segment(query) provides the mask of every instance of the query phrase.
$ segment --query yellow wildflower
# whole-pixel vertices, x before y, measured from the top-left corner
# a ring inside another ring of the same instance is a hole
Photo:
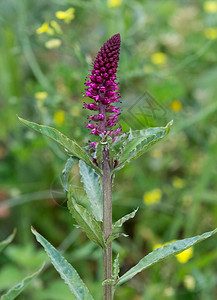
[[[51,49],[60,47],[62,42],[61,41],[60,39],[52,39],[48,40],[45,44],[46,48]]]
[[[122,4],[122,0],[108,0],[108,6],[109,8],[116,7],[120,6]]]
[[[62,125],[65,119],[65,112],[62,110],[58,110],[54,115],[54,120],[57,125]]]
[[[34,95],[37,100],[43,100],[47,98],[48,94],[46,91],[39,91],[41,92],[36,92]]]
[[[211,39],[212,40],[217,39],[217,28],[207,28],[204,30],[204,34],[207,39]]]
[[[195,289],[196,283],[194,277],[190,275],[186,275],[184,278],[184,284],[187,289],[191,291],[193,291]]]
[[[145,65],[143,68],[144,72],[150,74],[148,73],[152,73],[154,70],[154,69],[152,65]]]
[[[185,185],[184,180],[178,177],[174,177],[172,181],[173,186],[178,189],[182,189],[184,186]]]
[[[150,205],[159,203],[162,197],[162,191],[159,189],[153,189],[153,190],[148,192],[144,194],[143,199],[143,200],[146,205]]]
[[[74,15],[75,9],[73,8],[69,8],[68,10],[64,11],[57,11],[56,13],[56,17],[59,19],[65,20],[63,21],[68,24],[72,21],[70,20],[73,20],[75,16]]]
[[[204,6],[204,10],[210,13],[216,13],[217,11],[217,2],[215,1],[205,1],[203,5]]]
[[[43,23],[41,27],[39,27],[36,31],[37,34],[41,34],[47,32],[48,28],[49,30],[49,25],[46,21],[45,23]]]
[[[167,62],[167,55],[165,53],[161,52],[157,52],[157,53],[152,54],[151,59],[152,63],[157,65],[164,64]]]
[[[175,100],[171,103],[171,107],[173,111],[178,112],[182,109],[182,105],[181,102],[180,102],[176,100]]]
[[[176,255],[178,262],[183,264],[187,262],[189,259],[193,257],[193,247],[188,248],[187,250],[185,250],[179,254],[177,255]]]
[[[48,33],[49,35],[53,35],[54,34],[54,30],[50,27],[48,22],[46,22],[42,24],[41,27],[39,27],[36,31],[37,34]]]
[[[61,28],[58,23],[54,20],[53,19],[50,23],[53,28],[56,32],[58,34],[62,34],[62,32]]]
[[[45,91],[40,91],[42,92],[36,92],[34,95],[37,100],[37,104],[38,108],[44,111],[45,110],[44,106],[44,102],[48,95],[49,94]]]

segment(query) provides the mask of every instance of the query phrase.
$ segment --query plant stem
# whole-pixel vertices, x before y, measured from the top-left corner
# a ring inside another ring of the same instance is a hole
[[[103,232],[105,240],[109,239],[108,238],[112,233],[112,182],[110,165],[109,160],[109,152],[107,148],[107,146],[104,147],[103,154],[102,170],[103,172],[102,178],[103,198]],[[104,249],[103,256],[104,280],[108,279],[112,279],[112,243],[107,244],[107,249]],[[104,300],[112,300],[113,298],[113,286],[111,285],[105,285],[104,288]]]

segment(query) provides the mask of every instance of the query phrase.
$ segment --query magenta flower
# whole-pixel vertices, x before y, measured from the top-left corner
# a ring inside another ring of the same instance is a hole
[[[85,92],[84,97],[88,97],[94,100],[94,102],[89,104],[84,103],[84,108],[89,110],[99,112],[89,116],[89,123],[85,123],[87,128],[92,132],[90,133],[101,137],[108,135],[114,138],[116,136],[121,132],[121,127],[118,121],[118,117],[120,114],[121,109],[111,104],[116,102],[120,102],[118,99],[120,98],[118,85],[116,74],[118,65],[120,49],[120,34],[116,34],[109,39],[101,48],[93,64],[93,68],[91,72],[87,78],[85,84],[87,87]],[[95,147],[95,142],[88,143],[93,147]],[[118,124],[120,128],[113,129]]]

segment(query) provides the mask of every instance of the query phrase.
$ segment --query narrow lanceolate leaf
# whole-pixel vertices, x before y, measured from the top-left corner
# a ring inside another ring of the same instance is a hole
[[[119,264],[119,253],[118,253],[114,261],[113,266],[113,276],[112,276],[115,281],[116,282],[119,276],[120,269]]]
[[[38,125],[37,123],[31,122],[30,122],[19,117],[18,117],[21,122],[22,123],[48,137],[52,139],[59,144],[64,147],[65,151],[70,154],[74,157],[76,157],[79,159],[84,161],[93,168],[94,168],[97,173],[101,175],[101,170],[92,162],[88,155],[75,141],[70,139],[66,136],[57,130],[53,128],[48,126]]]
[[[73,217],[82,230],[84,232],[85,232],[88,238],[98,244],[103,248],[105,248],[106,247],[102,232],[101,225],[101,223],[94,218],[84,207],[76,203],[75,199],[73,197],[69,191],[68,198],[68,207]]]
[[[43,268],[43,265],[41,268],[31,275],[25,278],[19,283],[10,289],[6,294],[2,295],[1,300],[12,300],[16,298],[29,284],[33,279],[37,277]]]
[[[175,255],[180,253],[194,245],[210,237],[216,233],[217,233],[217,229],[213,230],[214,231],[204,233],[204,234],[189,238],[173,242],[168,244],[163,247],[158,248],[156,249],[140,260],[141,261],[122,276],[120,278],[118,281],[117,286],[118,286],[129,280],[139,273],[140,272],[158,262],[172,255]]]
[[[102,191],[102,187],[100,183],[100,178],[98,174],[89,166],[85,163],[85,162],[81,161],[79,163],[81,178],[82,176],[81,181],[83,182],[84,188],[87,194],[88,199],[90,202],[93,214],[98,221],[102,221],[103,217],[103,208]]]
[[[4,240],[0,242],[0,252],[3,251],[3,250],[8,244],[12,242],[14,238],[16,233],[16,229],[14,229],[11,235],[10,235]]]
[[[67,194],[68,191],[68,182],[69,176],[73,167],[78,161],[78,159],[74,157],[70,157],[67,161],[64,169],[62,172],[62,182],[64,189]]]
[[[32,227],[32,232],[36,237],[37,241],[43,246],[51,261],[56,270],[58,271],[61,277],[65,282],[68,286],[71,292],[75,295],[76,299],[77,300],[93,300],[93,298],[90,293],[87,287],[80,277],[77,272],[55,248],[42,236],[34,229]]]
[[[116,233],[111,235],[110,235],[106,242],[106,244],[108,244],[114,240],[122,236],[124,237],[128,237],[129,236],[123,233]]]
[[[115,222],[113,226],[113,230],[114,230],[121,227],[125,222],[132,218],[134,218],[134,217],[138,210],[138,208],[131,213],[126,215],[120,219],[116,222]]]
[[[114,173],[119,170],[123,168],[124,166],[140,156],[146,151],[153,145],[165,137],[169,132],[173,121],[171,121],[164,127],[160,127],[150,128],[143,130],[130,131],[130,132],[127,138],[127,141],[124,142],[124,149],[122,153],[119,157],[117,157],[119,163],[117,167],[114,169],[112,173]]]

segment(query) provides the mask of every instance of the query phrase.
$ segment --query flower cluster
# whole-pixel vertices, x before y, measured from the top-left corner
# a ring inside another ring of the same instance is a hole
[[[117,120],[121,110],[112,104],[116,102],[121,102],[117,99],[120,99],[116,74],[118,65],[120,49],[120,34],[116,34],[109,39],[101,48],[93,64],[93,68],[90,75],[87,76],[85,84],[87,87],[85,92],[84,97],[88,97],[94,100],[94,102],[88,104],[84,102],[84,108],[94,111],[99,112],[88,117],[90,123],[85,123],[87,128],[92,132],[89,134],[93,134],[102,137],[106,135],[113,137],[117,136],[121,132],[121,127]],[[116,124],[119,124],[119,128],[113,129]],[[93,142],[89,144],[94,147],[95,143]]]
[[[58,35],[56,36],[60,36],[64,33],[63,32],[60,25],[59,24],[56,20],[52,20],[50,21],[44,22],[38,29],[37,27],[36,33],[39,35],[43,34],[47,34],[51,36]],[[56,18],[60,20],[62,20],[67,24],[69,24],[75,17],[74,12],[75,14],[75,9],[71,7],[65,11],[57,11],[56,14]],[[61,39],[57,38],[53,38],[48,40],[45,42],[45,47],[49,49],[59,48],[60,47],[62,43]]]

